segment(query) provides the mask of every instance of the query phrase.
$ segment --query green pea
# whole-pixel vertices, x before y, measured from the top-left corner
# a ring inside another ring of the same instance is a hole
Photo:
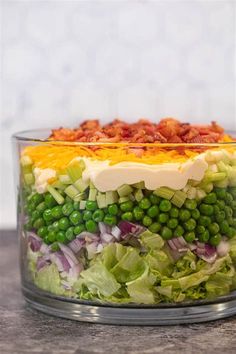
[[[66,238],[70,241],[74,239],[75,238],[74,233],[74,227],[69,227],[66,232],[65,234]]]
[[[175,229],[178,225],[178,220],[175,218],[171,218],[173,219],[169,219],[167,223],[167,226],[171,229]]]
[[[235,200],[236,198],[236,187],[233,187],[229,188],[229,191],[231,195],[232,195]]]
[[[117,220],[116,216],[107,214],[106,216],[105,214],[104,220],[103,220],[105,224],[112,226],[116,225],[117,224]]]
[[[191,211],[191,215],[193,219],[198,220],[200,217],[200,213],[198,209],[193,210]]]
[[[160,211],[165,212],[167,212],[171,210],[171,206],[172,206],[170,201],[168,200],[162,200],[159,205],[159,207]]]
[[[51,244],[51,242],[48,237],[48,233],[44,238],[44,243],[49,244],[47,245]]]
[[[200,225],[198,225],[196,229],[197,234],[203,234],[205,231],[206,230],[204,226]]]
[[[65,197],[65,203],[72,203],[73,202],[71,198],[67,195]]]
[[[69,226],[70,225],[69,221],[67,217],[62,217],[64,218],[59,219],[59,229],[62,230],[66,230]]]
[[[52,208],[51,213],[54,218],[57,219],[61,218],[63,216],[62,207],[63,206],[56,206]]]
[[[70,201],[69,203],[65,203],[62,207],[62,211],[63,215],[68,216],[73,212],[74,208],[73,209],[73,205]]]
[[[41,214],[40,213],[38,210],[34,210],[31,216],[31,218],[32,222],[33,222],[40,217]]]
[[[229,206],[225,206],[225,211],[224,209],[226,216],[226,218],[228,218],[232,217],[233,213],[233,211]]]
[[[211,235],[214,235],[218,233],[220,229],[219,225],[218,224],[214,222],[215,223],[211,223],[208,227],[208,229]]]
[[[60,249],[60,248],[57,242],[54,242],[51,246],[51,250],[54,252],[61,250]]]
[[[47,232],[47,227],[45,226],[43,226],[39,228],[37,232],[40,237],[43,238],[47,235],[48,231]]]
[[[83,219],[84,221],[88,221],[88,220],[92,219],[92,215],[93,215],[91,211],[84,211],[83,214]]]
[[[169,228],[165,226],[164,226],[161,231],[161,235],[163,239],[167,240],[172,238],[172,230]]]
[[[221,240],[222,239],[220,234],[218,233],[210,237],[209,242],[212,246],[216,246],[219,245],[219,244]]]
[[[224,211],[220,211],[220,212],[215,214],[215,218],[218,223],[220,223],[225,220],[226,216],[225,212]]]
[[[132,212],[125,212],[127,213],[123,213],[121,216],[121,218],[122,220],[131,221],[133,220],[133,216]]]
[[[227,233],[229,230],[229,225],[227,221],[228,220],[225,220],[221,222],[219,226],[220,226],[220,230],[222,234],[227,234]]]
[[[50,208],[51,208],[57,204],[57,203],[53,197],[50,193],[47,193],[45,196],[45,203],[49,209]]]
[[[33,204],[28,204],[25,209],[28,215],[32,215],[32,214],[35,210],[35,205]]]
[[[197,201],[193,199],[187,199],[184,204],[187,209],[192,210],[196,209],[197,205]]]
[[[37,205],[36,209],[41,215],[47,208],[47,207],[45,203],[46,202],[41,202],[41,203]]]
[[[148,198],[144,197],[144,199],[143,197],[139,203],[139,206],[140,208],[145,210],[146,209],[150,208],[151,204],[150,200]]]
[[[152,204],[155,205],[159,204],[161,199],[159,199],[161,198],[153,194],[150,194],[149,199]]]
[[[152,218],[157,216],[159,213],[159,209],[157,205],[152,205],[147,211],[147,215]]]
[[[95,201],[87,201],[86,204],[86,210],[93,211],[95,211],[98,207],[97,202]]]
[[[52,226],[52,230],[57,231],[61,230],[59,228],[59,223],[60,222],[56,221],[54,222],[53,222]]]
[[[234,210],[232,211],[236,211],[236,200],[234,200],[230,203],[230,207]]]
[[[104,215],[105,215],[103,210],[99,209],[95,211],[94,212],[92,216],[92,218],[95,222],[99,222],[103,221]],[[111,215],[113,214],[108,213]]]
[[[170,214],[171,218],[178,218],[179,214],[179,209],[175,207],[172,207],[170,211]]]
[[[225,200],[226,204],[230,205],[231,203],[231,201],[232,203],[234,199],[232,195],[228,192],[226,192]]]
[[[204,203],[200,205],[199,209],[201,213],[202,214],[208,216],[209,216],[213,215],[214,211],[214,209],[212,205],[206,204],[204,204]]]
[[[189,210],[185,209],[181,209],[179,212],[179,219],[182,221],[186,221],[191,218],[191,214]]]
[[[56,232],[54,231],[50,231],[47,236],[49,241],[51,242],[49,243],[53,243],[56,239]]]
[[[152,218],[150,218],[150,217],[146,215],[147,216],[144,216],[142,220],[142,224],[147,227],[149,227],[152,223]]]
[[[43,226],[45,225],[44,219],[42,218],[38,218],[38,220],[37,218],[33,224],[33,227],[36,229],[38,229]]]
[[[65,243],[66,239],[65,233],[64,231],[60,231],[56,233],[56,241],[57,241],[61,243]]]
[[[225,204],[224,200],[217,200],[216,205],[222,210],[224,210],[225,206]]]
[[[53,220],[54,219],[52,213],[51,209],[46,209],[43,213],[43,219],[47,222],[49,222]]]
[[[121,211],[125,212],[130,211],[134,210],[133,209],[133,203],[131,200],[120,204],[120,207]]]
[[[86,230],[84,224],[81,224],[74,227],[74,233],[75,235],[79,235],[81,233]]]
[[[209,231],[207,230],[204,231],[204,232],[198,235],[198,238],[200,242],[207,243],[210,237]]]
[[[235,228],[236,228],[236,218],[233,218],[232,223],[232,227]]]
[[[48,225],[47,229],[49,233],[51,231],[55,231],[55,230],[53,226],[53,224],[49,224],[51,225]]]
[[[214,205],[213,207],[214,209],[214,214],[216,214],[220,213],[221,210],[218,205]]]
[[[195,234],[192,230],[191,232],[187,232],[184,236],[184,239],[187,241],[185,242],[192,243],[195,239]]]
[[[215,193],[213,192],[210,193],[203,199],[204,203],[209,204],[213,204],[217,201],[217,197]]]
[[[185,229],[185,230],[189,231],[193,231],[194,230],[196,226],[196,222],[195,219],[191,218],[189,220],[185,221],[183,225]]]
[[[157,222],[152,223],[148,228],[150,232],[151,231],[153,233],[157,233],[159,232],[161,228],[161,224]]]
[[[40,204],[43,200],[44,199],[42,194],[36,193],[35,194],[31,196],[30,201],[32,203],[35,205],[36,205]]]
[[[78,211],[74,211],[70,214],[69,218],[71,222],[74,225],[78,225],[76,224],[82,223],[83,219],[81,213]]]
[[[93,220],[90,220],[86,221],[85,225],[88,232],[95,233],[99,230],[98,229],[97,222],[96,224]]]
[[[225,199],[226,193],[226,189],[222,188],[215,188],[215,191],[217,198],[221,199]]]
[[[144,216],[144,210],[137,206],[133,209],[133,213],[135,220],[139,221],[140,219],[141,221]]]
[[[234,228],[230,227],[229,228],[229,229],[227,233],[225,234],[230,238],[231,238],[235,236],[236,234],[236,230]]]
[[[166,213],[160,213],[158,217],[158,222],[162,224],[167,223],[167,222],[169,219],[169,215]]]
[[[119,211],[119,209],[117,205],[116,204],[112,204],[108,206],[108,213],[111,215],[117,215]]]
[[[184,233],[184,228],[180,225],[178,225],[174,231],[173,233],[174,237],[179,237],[183,235]]]
[[[74,210],[79,211],[80,209],[80,202],[75,201],[74,203],[73,201],[73,208]]]
[[[198,224],[206,227],[206,226],[210,225],[211,221],[211,218],[208,216],[200,216],[199,221],[198,219]]]

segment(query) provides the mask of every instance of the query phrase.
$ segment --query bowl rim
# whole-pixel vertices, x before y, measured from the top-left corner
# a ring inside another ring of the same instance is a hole
[[[38,138],[32,137],[34,133],[47,132],[51,132],[53,128],[44,128],[40,129],[33,129],[25,130],[13,133],[11,137],[14,140],[21,142],[27,142],[38,143],[48,145],[71,146],[82,146],[86,147],[86,146],[109,147],[135,147],[133,148],[147,147],[151,148],[152,147],[166,148],[169,147],[173,148],[188,147],[216,147],[225,146],[236,145],[236,139],[233,141],[222,142],[206,143],[159,143],[161,142],[153,143],[117,142],[85,142],[77,141],[59,140]],[[236,131],[226,131],[226,133],[231,135],[236,136]]]

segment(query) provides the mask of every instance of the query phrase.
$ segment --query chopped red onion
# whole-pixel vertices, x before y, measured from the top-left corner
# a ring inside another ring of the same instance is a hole
[[[50,254],[50,260],[54,263],[55,263],[59,271],[60,272],[64,272],[62,271],[68,272],[70,268],[70,265],[67,259],[61,250],[56,252]]]
[[[214,254],[210,256],[199,255],[199,257],[208,263],[214,263],[217,257],[217,253]]]
[[[99,243],[97,246],[97,252],[95,253],[99,253],[102,252],[103,248],[104,248],[102,243]]]
[[[106,233],[103,234],[102,233],[100,237],[103,242],[108,243],[112,243],[110,242],[114,241],[114,237],[110,234]]]
[[[222,257],[228,254],[230,247],[228,242],[224,240],[222,240],[216,248],[217,250],[218,255],[221,257]]]
[[[64,280],[61,280],[61,285],[67,290],[71,290],[71,288],[72,288],[70,283]]]
[[[167,241],[169,246],[170,246],[171,249],[177,251],[175,250],[179,250],[178,249],[173,240],[171,239]]]
[[[87,231],[84,231],[78,235],[77,238],[82,239],[84,239],[89,242],[97,240],[99,240],[99,236],[97,234],[91,233]]]
[[[134,224],[130,222],[126,221],[121,221],[118,226],[121,231],[121,235],[123,239],[127,234],[131,234],[135,236],[137,236],[145,230],[145,228],[140,225]]]
[[[64,245],[65,244],[58,243],[59,246],[62,252],[63,252],[71,266],[74,264],[78,264],[79,262],[75,255],[70,248]]]
[[[71,241],[68,245],[68,246],[74,253],[78,253],[85,243],[85,241],[84,240],[79,238],[75,238],[75,239]]]
[[[86,248],[88,253],[88,258],[91,259],[97,252],[97,247],[98,243],[95,241],[87,245],[86,244]]]
[[[107,225],[105,223],[101,222],[99,222],[98,225],[99,229],[101,234],[103,234],[107,232]]]
[[[29,245],[30,243],[30,247],[33,252],[38,252],[40,250],[42,243],[42,239],[34,233],[32,232],[28,232],[27,234]]]
[[[80,273],[83,269],[83,266],[81,264],[77,264],[70,268],[68,278],[77,280],[77,277],[78,279]]]
[[[121,234],[121,230],[116,226],[113,226],[111,232],[111,233],[116,239],[117,240],[119,241],[120,239]]]
[[[46,266],[51,264],[51,263],[50,259],[48,255],[44,256],[38,257],[36,266],[37,270],[38,271]]]
[[[42,243],[41,247],[40,248],[40,252],[44,254],[49,254],[51,250],[50,246],[46,245],[48,244]]]

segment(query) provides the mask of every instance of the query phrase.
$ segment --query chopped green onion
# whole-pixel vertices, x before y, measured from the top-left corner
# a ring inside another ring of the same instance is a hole
[[[170,200],[174,195],[175,191],[167,187],[161,187],[157,189],[152,193],[160,197]]]
[[[66,169],[69,176],[72,181],[72,182],[76,182],[77,180],[81,178],[83,170],[83,166],[82,168],[80,161],[76,161],[78,160],[74,161],[68,165],[67,169]]]
[[[75,181],[73,185],[81,192],[83,192],[88,188],[89,184],[90,183],[86,182],[81,178],[79,178],[79,179]]]
[[[72,185],[68,186],[64,191],[72,200],[77,194],[78,196],[78,190]]]
[[[131,186],[124,184],[126,185],[121,185],[123,186],[119,187],[117,191],[120,197],[128,196],[128,195],[132,193],[133,190]]]
[[[176,191],[174,194],[174,195],[171,200],[172,203],[176,206],[180,208],[184,203],[187,197],[186,193],[185,193],[181,191]]]
[[[24,180],[27,186],[28,185],[32,185],[34,182],[34,177],[32,173],[27,173],[25,174],[24,175]]]
[[[113,204],[118,202],[118,196],[116,191],[107,191],[106,194],[106,204],[108,205]]]
[[[72,184],[72,182],[69,176],[67,175],[59,175],[59,181],[63,184]]]
[[[64,200],[63,196],[53,187],[50,185],[48,185],[47,188],[48,192],[51,194],[58,204],[63,204]]]

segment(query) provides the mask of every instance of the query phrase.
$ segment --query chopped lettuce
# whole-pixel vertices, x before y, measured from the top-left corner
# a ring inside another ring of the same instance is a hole
[[[35,276],[35,283],[38,287],[42,289],[53,293],[57,295],[66,295],[66,291],[61,285],[61,279],[57,268],[56,265],[52,264],[50,265],[45,267],[38,271]]]

